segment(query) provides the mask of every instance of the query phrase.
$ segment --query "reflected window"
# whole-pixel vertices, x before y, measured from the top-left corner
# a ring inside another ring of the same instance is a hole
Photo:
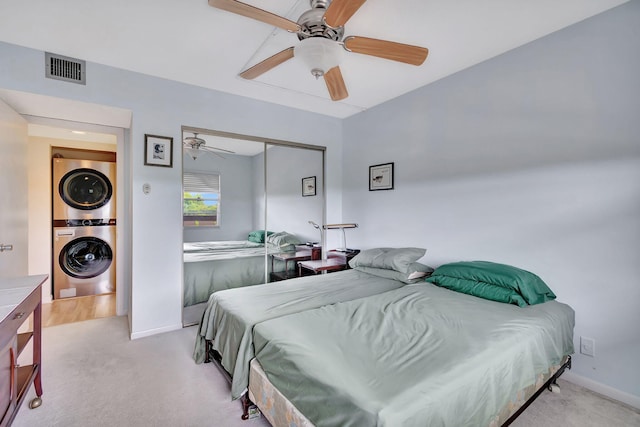
[[[185,227],[214,226],[219,226],[220,220],[220,174],[211,173],[189,172],[183,172],[183,223]]]

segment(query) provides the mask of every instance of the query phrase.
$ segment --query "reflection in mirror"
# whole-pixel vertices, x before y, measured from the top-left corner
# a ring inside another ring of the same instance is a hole
[[[321,228],[317,228],[313,225],[323,224],[324,207],[323,170],[323,151],[284,146],[267,145],[267,216],[267,229],[276,233],[268,239],[280,248],[279,252],[270,256],[272,269],[270,277],[272,281],[296,277],[300,274],[296,262],[321,258],[322,235]]]
[[[217,290],[264,283],[264,244],[251,238],[250,234],[258,228],[255,221],[255,188],[264,188],[264,176],[257,173],[255,165],[262,157],[265,144],[260,142],[223,138],[200,134],[195,136],[200,140],[194,141],[194,133],[183,131],[183,138],[189,144],[183,152],[183,218],[184,260],[183,325],[199,323],[210,295]],[[226,151],[209,149],[209,147],[221,148]]]
[[[309,220],[322,225],[324,215],[323,168],[324,151],[263,143],[256,138],[183,127],[183,184],[184,188],[183,207],[184,268],[183,325],[198,324],[211,294],[219,290],[259,284],[296,276],[296,262],[289,255],[303,252],[311,258],[312,246],[303,246],[308,242],[321,242],[321,233],[310,225]]]

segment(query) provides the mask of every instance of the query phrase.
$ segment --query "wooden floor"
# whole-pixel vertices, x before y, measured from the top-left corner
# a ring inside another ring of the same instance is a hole
[[[114,316],[116,315],[116,293],[99,295],[71,298],[57,299],[48,304],[42,304],[42,326],[47,327],[93,319]]]

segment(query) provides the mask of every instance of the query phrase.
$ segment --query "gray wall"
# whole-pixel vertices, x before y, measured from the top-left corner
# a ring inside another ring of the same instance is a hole
[[[411,246],[428,248],[423,262],[436,266],[448,261],[482,259],[512,264],[539,274],[563,301],[576,310],[575,346],[578,351],[580,335],[596,339],[595,358],[575,353],[573,373],[592,382],[616,389],[640,403],[640,309],[640,286],[640,81],[640,2],[629,3],[350,118],[344,121],[343,218],[361,225],[348,233],[350,247]],[[368,165],[395,161],[395,190],[368,192]]]
[[[309,220],[322,224],[322,151],[301,149],[286,147],[272,147],[267,150],[267,229],[274,231],[286,231],[295,235],[303,242],[310,240],[316,241],[320,240],[319,232],[310,225]],[[302,178],[316,176],[316,196],[302,196]]]
[[[307,222],[313,221],[321,225],[323,210],[322,162],[323,156],[322,151],[318,150],[269,145],[267,153],[267,229],[275,232],[286,231],[297,236],[302,242],[311,241],[320,241],[320,233]],[[264,228],[264,155],[258,155],[254,158],[256,198],[255,223],[258,229]],[[316,176],[316,196],[302,196],[302,178]]]

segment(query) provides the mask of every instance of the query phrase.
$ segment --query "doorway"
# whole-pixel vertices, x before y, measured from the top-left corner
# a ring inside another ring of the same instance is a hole
[[[130,110],[0,88],[0,105],[5,105],[16,121],[25,123],[20,129],[21,151],[10,158],[17,165],[24,165],[23,170],[29,170],[24,174],[24,190],[19,192],[25,195],[24,200],[12,207],[9,214],[21,213],[21,222],[27,230],[22,237],[15,239],[18,250],[14,251],[14,257],[24,261],[26,267],[16,271],[14,275],[34,275],[43,274],[52,275],[52,216],[50,195],[52,190],[51,163],[51,150],[29,143],[29,139],[41,138],[71,140],[73,145],[89,139],[93,143],[106,143],[105,138],[110,140],[110,149],[115,152],[118,160],[116,173],[118,185],[116,193],[118,222],[116,226],[117,239],[116,246],[116,281],[119,285],[116,294],[106,299],[106,309],[104,301],[92,301],[90,310],[85,303],[78,309],[93,317],[102,317],[104,312],[111,314],[115,303],[115,315],[130,315],[131,273],[131,239],[130,234],[131,220],[128,215],[130,204],[130,184],[131,178],[129,136],[132,114]],[[43,284],[43,312],[54,298],[50,279]],[[39,174],[32,164],[41,164],[45,170]]]
[[[62,123],[57,126],[28,123],[29,237],[29,270],[34,271],[49,271],[49,286],[43,289],[43,305],[43,327],[116,315],[117,285],[116,275],[117,179],[117,135],[76,129],[67,123]]]

